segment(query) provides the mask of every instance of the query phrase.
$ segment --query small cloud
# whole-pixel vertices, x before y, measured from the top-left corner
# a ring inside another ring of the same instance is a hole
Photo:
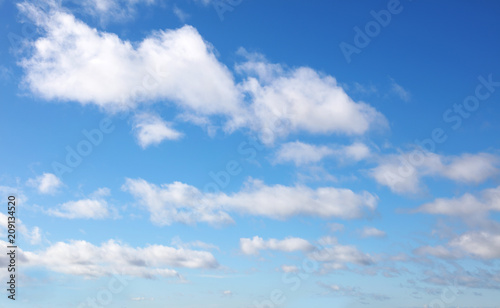
[[[117,210],[108,204],[108,202],[102,197],[109,195],[109,189],[105,188],[101,188],[91,194],[88,198],[75,201],[71,201],[61,204],[54,208],[51,208],[46,211],[48,215],[70,219],[94,219],[117,218],[118,214]]]
[[[284,273],[297,273],[299,270],[297,266],[291,265],[283,265],[282,264],[281,269]]]
[[[185,12],[175,5],[173,8],[173,10],[174,14],[178,17],[180,21],[184,23],[190,16]]]
[[[224,294],[222,295],[228,297],[233,295],[233,292],[229,290],[226,290],[222,292]]]
[[[57,192],[58,188],[62,186],[63,184],[61,180],[55,175],[51,173],[42,173],[44,174],[33,179],[29,179],[27,182],[28,187],[29,186],[34,187],[42,194],[53,194]]]
[[[367,237],[385,237],[386,235],[387,234],[383,231],[372,227],[365,227],[361,232],[361,236],[366,238]]]
[[[400,85],[395,82],[394,79],[391,78],[391,92],[395,94],[404,101],[407,102],[409,101],[411,97],[410,92],[409,92],[406,90]]]
[[[182,137],[183,134],[171,128],[171,124],[165,121],[158,116],[153,114],[147,113],[141,113],[143,114],[136,115],[134,119],[135,123],[134,128],[137,140],[140,146],[144,149],[151,145],[157,145],[161,143],[164,139],[171,140],[176,140]]]

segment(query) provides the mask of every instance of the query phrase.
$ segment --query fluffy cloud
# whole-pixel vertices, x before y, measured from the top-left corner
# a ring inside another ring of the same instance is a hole
[[[199,222],[205,222],[217,225],[234,221],[227,212],[232,212],[267,217],[275,219],[284,219],[298,215],[306,215],[324,217],[357,218],[363,216],[365,212],[375,210],[379,198],[367,192],[357,194],[350,190],[330,187],[324,187],[313,189],[303,186],[286,186],[280,185],[268,186],[258,180],[249,180],[241,191],[230,195],[222,193],[204,193],[192,186],[178,182],[158,186],[141,179],[127,179],[122,188],[130,193],[150,212],[152,222],[161,225],[168,225],[174,222],[192,223]]]
[[[55,175],[51,173],[42,173],[44,174],[33,179],[29,179],[27,182],[27,185],[37,188],[38,191],[42,194],[53,194],[59,190],[57,189],[63,185],[62,181]]]
[[[485,260],[500,259],[500,234],[484,231],[471,231],[454,238],[444,246],[425,246],[417,248],[414,252],[420,255],[431,255],[439,258],[448,259],[455,259],[468,257],[472,257]]]
[[[218,61],[212,48],[193,27],[187,26],[174,30],[156,31],[139,42],[132,42],[121,39],[115,34],[93,29],[53,3],[46,11],[29,2],[18,3],[19,10],[33,20],[42,31],[42,36],[32,43],[32,54],[19,63],[25,71],[24,85],[33,93],[47,100],[75,101],[84,105],[93,104],[110,111],[135,109],[142,102],[168,101],[179,107],[180,119],[188,119],[198,124],[205,123],[211,119],[223,119],[225,129],[228,133],[241,128],[249,129],[260,136],[263,141],[270,144],[277,138],[301,131],[313,134],[332,134],[362,135],[372,128],[388,126],[385,117],[372,107],[362,102],[354,102],[337,83],[333,77],[321,74],[308,67],[286,69],[282,65],[269,63],[261,56],[241,52],[247,60],[236,65],[236,69],[243,77],[241,83],[236,84],[233,75],[226,66]],[[111,12],[117,1],[107,0],[94,5],[94,0],[85,0],[86,4],[100,12]],[[129,0],[125,3],[134,4],[139,1]]]
[[[278,64],[268,63],[262,55],[249,54],[243,50],[239,52],[247,57],[247,62],[237,65],[236,69],[239,73],[248,76],[239,86],[243,93],[251,98],[252,102],[251,109],[252,118],[248,120],[248,126],[260,133],[261,137],[264,142],[272,143],[277,137],[281,137],[293,132],[303,131],[314,134],[323,134],[340,133],[350,135],[359,135],[365,133],[372,127],[382,127],[388,125],[385,117],[372,107],[362,102],[354,102],[337,83],[333,76],[325,76],[308,67],[301,67],[293,69],[287,69]]]
[[[471,184],[476,184],[481,183],[499,174],[499,167],[500,159],[498,156],[486,153],[470,154],[463,154],[459,156],[444,156],[417,149],[413,151],[396,155],[388,155],[381,158],[378,166],[370,170],[370,174],[379,184],[387,186],[394,192],[399,193],[419,193],[422,189],[421,178],[427,176],[437,176],[462,183]]]
[[[275,162],[279,163],[292,162],[296,165],[300,165],[319,162],[325,157],[333,154],[333,150],[326,146],[319,146],[307,144],[297,141],[283,144],[280,148],[276,154]]]
[[[286,252],[301,251],[310,251],[315,247],[306,240],[299,238],[290,237],[282,240],[272,239],[267,240],[267,241],[260,237],[254,236],[252,239],[248,238],[240,238],[240,248],[243,253],[247,255],[258,255],[260,250],[274,250]]]
[[[201,114],[228,113],[236,113],[238,105],[238,93],[234,85],[231,73],[226,67],[218,62],[210,47],[193,27],[186,26],[176,30],[156,31],[139,43],[124,41],[114,34],[100,31],[91,28],[60,8],[54,7],[47,13],[28,3],[24,2],[18,5],[21,11],[28,16],[44,31],[44,35],[33,42],[33,53],[31,57],[23,60],[21,64],[25,71],[25,84],[35,93],[48,100],[76,101],[82,104],[95,104],[108,110],[120,110],[133,108],[141,101],[167,100],[175,103],[184,109]]]
[[[359,161],[368,157],[371,155],[370,148],[364,144],[359,142],[350,145],[338,146],[327,146],[323,145],[321,146],[303,143],[303,142],[296,141],[282,144],[275,156],[274,163],[282,163],[293,162],[296,166],[316,163],[322,160],[326,157],[333,156],[342,161]]]
[[[170,140],[176,140],[182,137],[182,133],[179,132],[171,128],[171,124],[166,122],[158,116],[153,114],[147,113],[143,113],[135,116],[134,127],[136,135],[139,144],[143,149],[151,145],[156,145],[160,143],[165,139]]]
[[[113,240],[109,240],[99,246],[83,241],[58,242],[39,252],[22,252],[22,256],[26,259],[25,266],[42,266],[56,272],[87,277],[98,277],[116,274],[150,278],[161,276],[165,277],[180,276],[175,270],[165,267],[184,268],[218,268],[218,263],[212,254],[208,252],[174,248],[160,245],[153,245],[141,248],[134,248]]]
[[[474,195],[467,193],[457,198],[439,198],[429,203],[424,204],[417,208],[415,212],[453,216],[459,216],[466,219],[477,217],[483,217],[490,211],[500,211],[500,185],[499,187],[483,190],[478,195]]]
[[[90,195],[90,198],[67,202],[59,205],[57,207],[46,210],[47,214],[58,217],[70,219],[103,219],[113,217],[117,217],[118,214],[116,209],[110,206],[106,200],[103,197],[109,193],[109,189],[101,189]]]

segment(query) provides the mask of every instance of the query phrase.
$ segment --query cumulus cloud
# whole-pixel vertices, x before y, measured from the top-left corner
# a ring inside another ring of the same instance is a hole
[[[159,225],[169,225],[174,222],[192,223],[199,222],[205,222],[216,225],[234,222],[227,212],[234,212],[244,214],[267,217],[275,219],[284,219],[298,215],[305,215],[323,217],[357,218],[362,216],[367,212],[375,210],[379,198],[367,192],[356,193],[348,189],[325,187],[314,189],[299,185],[295,186],[285,186],[281,185],[267,186],[262,181],[250,179],[241,191],[229,195],[224,193],[205,193],[192,186],[178,182],[158,186],[141,179],[127,179],[122,189],[129,192],[150,212],[152,221]]]
[[[456,259],[470,257],[486,260],[500,259],[500,234],[486,231],[470,231],[454,238],[445,245],[435,246],[425,246],[417,248],[414,252],[420,255],[431,255],[439,258],[448,259]]]
[[[116,274],[148,278],[160,277],[181,277],[177,271],[166,267],[183,268],[218,268],[218,263],[213,255],[209,252],[184,249],[176,249],[168,246],[156,245],[135,248],[113,240],[108,241],[97,246],[85,241],[74,240],[69,242],[57,242],[40,252],[21,252],[22,257],[26,259],[25,266],[36,267],[43,267],[59,273],[83,276],[89,278],[105,276]]]
[[[100,189],[87,198],[75,201],[69,201],[52,208],[46,210],[47,214],[58,217],[70,219],[101,219],[117,217],[118,215],[117,210],[108,204],[108,202],[103,197],[107,194],[102,193],[107,191]]]
[[[240,248],[243,253],[247,255],[258,255],[260,250],[274,250],[286,252],[301,251],[307,251],[311,250],[315,247],[306,240],[299,238],[292,237],[286,238],[282,240],[272,239],[267,240],[267,241],[260,237],[254,236],[252,239],[248,238],[240,238]]]
[[[314,134],[325,134],[338,133],[350,135],[361,135],[373,127],[383,127],[387,125],[387,121],[383,115],[372,107],[362,102],[354,102],[332,76],[323,75],[308,67],[301,67],[293,69],[288,69],[278,64],[273,64],[266,61],[263,56],[249,53],[241,49],[239,53],[246,57],[247,61],[236,66],[236,70],[247,78],[239,86],[242,92],[251,98],[252,103],[251,107],[253,116],[247,125],[259,133],[264,142],[272,143],[276,138],[285,136],[292,132],[303,131]]]
[[[156,145],[160,143],[164,140],[176,140],[182,137],[182,133],[179,132],[170,127],[171,123],[166,122],[158,116],[154,114],[148,113],[142,113],[134,116],[134,128],[137,140],[139,144],[143,149],[151,145]]]
[[[34,54],[20,62],[25,71],[24,82],[32,92],[48,100],[76,101],[82,104],[94,104],[111,111],[135,108],[139,102],[147,101],[164,100],[173,102],[182,108],[199,114],[229,113],[238,111],[238,95],[230,71],[217,60],[210,47],[193,27],[185,26],[180,29],[154,32],[142,41],[137,43],[121,40],[117,35],[93,29],[70,14],[57,7],[53,7],[48,13],[42,11],[34,5],[27,2],[17,4],[21,11],[33,20],[36,25],[42,29],[44,34],[32,44]]]
[[[486,153],[470,154],[466,153],[459,156],[445,156],[436,154],[418,149],[413,150],[415,151],[398,154],[387,155],[380,158],[378,166],[370,170],[369,174],[380,184],[389,187],[393,192],[400,193],[419,193],[423,188],[420,178],[428,176],[435,176],[466,184],[479,184],[499,174],[500,169],[498,167],[500,160],[498,156]]]
[[[382,114],[366,103],[353,101],[337,83],[333,77],[319,73],[308,67],[288,69],[281,65],[270,63],[261,56],[241,52],[247,60],[236,65],[236,71],[242,75],[242,81],[236,85],[232,72],[216,58],[213,47],[203,39],[196,29],[187,25],[179,29],[155,31],[139,42],[124,41],[114,34],[93,29],[54,3],[45,11],[30,2],[23,2],[17,5],[21,12],[30,18],[42,31],[42,35],[31,44],[31,54],[19,63],[24,70],[24,85],[34,94],[48,100],[68,101],[96,105],[107,111],[130,110],[145,102],[167,101],[176,105],[180,113],[179,119],[187,119],[198,124],[215,119],[221,120],[226,131],[231,132],[237,129],[249,129],[260,136],[265,143],[271,144],[277,138],[301,131],[313,134],[333,134],[362,135],[370,129],[387,126],[387,121]],[[110,12],[117,1],[107,0],[94,5],[92,0],[86,0],[96,11]],[[133,4],[140,2],[129,0]]]
[[[57,192],[58,188],[60,188],[63,184],[61,180],[55,175],[51,173],[43,173],[42,175],[32,179],[27,180],[27,185],[34,187],[42,194],[53,194]]]

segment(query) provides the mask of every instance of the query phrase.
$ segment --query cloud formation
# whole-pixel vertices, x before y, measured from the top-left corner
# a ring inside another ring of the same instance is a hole
[[[366,192],[356,193],[348,189],[329,187],[322,187],[314,189],[299,185],[295,186],[285,186],[281,185],[267,186],[262,181],[250,179],[241,191],[229,195],[224,193],[205,193],[192,186],[178,182],[158,186],[141,179],[127,179],[122,189],[132,194],[142,206],[150,212],[152,221],[159,225],[169,225],[174,222],[190,223],[203,222],[218,225],[233,222],[229,212],[279,219],[285,219],[298,215],[304,215],[328,218],[335,217],[349,219],[362,217],[365,213],[374,211],[377,205],[378,197]]]

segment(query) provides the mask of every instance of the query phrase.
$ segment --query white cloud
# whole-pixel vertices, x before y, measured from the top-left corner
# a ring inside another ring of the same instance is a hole
[[[66,274],[79,275],[86,277],[97,277],[115,274],[152,278],[159,276],[166,277],[181,277],[177,271],[166,267],[183,268],[218,268],[218,263],[210,252],[180,249],[159,245],[153,245],[140,248],[134,248],[116,241],[110,240],[98,246],[85,241],[74,241],[68,242],[57,242],[41,252],[23,252],[22,255],[27,259],[26,266],[38,267],[43,266],[53,271]]]
[[[281,269],[284,273],[296,273],[300,270],[299,269],[297,266],[293,265],[283,265],[282,264]]]
[[[248,238],[240,238],[240,248],[243,253],[247,255],[258,255],[260,250],[274,250],[286,252],[301,251],[310,251],[315,247],[306,240],[299,238],[290,237],[282,240],[272,239],[267,240],[267,241],[260,237],[254,236],[252,239]]]
[[[357,142],[350,145],[341,147],[340,151],[337,152],[344,158],[342,159],[351,159],[355,161],[359,161],[368,158],[371,154],[370,148],[366,145],[363,143]]]
[[[67,202],[59,205],[57,207],[46,210],[47,214],[58,217],[70,219],[102,219],[119,216],[116,209],[110,206],[106,200],[102,198],[103,190],[99,190],[93,194],[92,194],[90,198]]]
[[[344,146],[335,145],[331,146],[307,144],[299,141],[283,143],[275,155],[274,162],[277,163],[283,163],[292,162],[297,166],[316,163],[327,157],[335,157],[341,161],[359,161],[365,159],[371,155],[370,148],[363,143],[357,142],[350,145],[342,145]]]
[[[275,162],[279,163],[292,162],[296,165],[300,165],[314,163],[321,161],[325,157],[329,155],[333,154],[333,150],[326,146],[319,146],[307,144],[297,141],[283,144],[280,148],[276,154]]]
[[[89,15],[99,18],[101,23],[105,24],[109,22],[125,21],[130,19],[136,15],[136,6],[140,4],[151,5],[155,3],[155,0],[68,0],[82,7],[84,12]]]
[[[500,259],[500,234],[496,234],[485,232],[470,232],[462,235],[452,240],[449,244],[451,246],[459,249],[473,256],[483,259]]]
[[[60,188],[63,184],[61,180],[55,175],[51,173],[42,173],[44,174],[33,179],[30,179],[27,181],[27,185],[37,188],[38,191],[43,194],[53,194],[57,192],[58,188]]]
[[[484,217],[489,211],[500,211],[500,186],[495,188],[482,190],[477,196],[468,193],[456,198],[439,198],[431,202],[422,205],[415,210],[415,212],[453,216],[458,216],[467,219]]]
[[[164,100],[171,101],[189,111],[202,114],[227,113],[236,112],[238,104],[238,95],[231,74],[227,68],[218,62],[210,47],[193,27],[185,26],[176,30],[156,31],[142,41],[137,43],[122,40],[114,34],[100,31],[91,28],[71,15],[58,8],[53,8],[49,16],[30,4],[25,2],[18,5],[21,11],[34,20],[35,24],[44,30],[44,35],[36,40],[33,44],[34,51],[31,57],[23,60],[21,64],[25,71],[25,84],[36,94],[50,100],[76,101],[82,104],[95,104],[108,110],[121,110],[133,108],[141,101]]]
[[[156,145],[160,143],[165,139],[170,140],[176,140],[182,137],[182,133],[179,132],[171,128],[171,124],[165,121],[158,116],[154,114],[146,113],[135,115],[134,120],[134,127],[136,135],[139,144],[143,149],[151,145]]]
[[[314,134],[325,134],[338,133],[350,135],[358,135],[363,134],[373,127],[383,127],[387,125],[385,117],[372,107],[362,102],[355,103],[337,83],[333,77],[322,75],[310,68],[304,67],[293,69],[285,69],[281,65],[268,63],[262,56],[248,53],[240,49],[241,54],[247,57],[247,62],[235,66],[238,72],[248,77],[239,85],[242,92],[251,97],[252,101],[252,118],[248,120],[247,126],[260,133],[263,142],[272,143],[276,138],[285,136],[292,132],[303,131]]]
[[[223,121],[226,132],[247,128],[258,134],[265,143],[271,144],[278,138],[297,132],[306,132],[312,134],[332,134],[361,135],[373,128],[387,128],[387,121],[381,113],[366,103],[353,101],[337,83],[333,77],[319,73],[308,67],[288,69],[281,65],[269,63],[261,56],[240,51],[246,58],[246,62],[236,64],[236,71],[243,75],[242,82],[235,85],[234,77],[227,67],[217,60],[212,46],[204,40],[195,28],[187,26],[175,30],[155,31],[141,41],[133,42],[120,39],[117,35],[92,28],[55,4],[46,13],[28,1],[18,4],[19,10],[33,20],[42,31],[42,36],[32,43],[32,54],[19,63],[25,71],[24,84],[32,93],[45,99],[77,102],[84,105],[93,104],[107,111],[130,110],[145,102],[167,101],[176,105],[181,113],[178,119],[186,119],[206,125],[212,118]],[[108,0],[91,7],[101,12],[109,12],[116,2]],[[89,4],[96,0],[85,0]]]
[[[406,102],[407,102],[410,100],[411,96],[410,92],[405,89],[400,85],[396,83],[392,78],[391,81],[391,91],[395,94],[402,100]]]
[[[365,227],[361,232],[361,236],[364,237],[385,237],[386,235],[387,234],[383,231],[373,227]]]
[[[417,248],[414,252],[420,255],[430,255],[444,259],[457,259],[469,257],[472,257],[485,260],[500,259],[500,234],[484,231],[470,231],[472,232],[467,232],[450,240],[446,245],[432,246],[424,246]]]
[[[174,222],[192,223],[199,222],[205,222],[216,225],[234,221],[227,212],[233,212],[279,219],[284,219],[298,215],[306,215],[324,217],[357,218],[363,216],[365,212],[375,210],[378,201],[377,197],[365,191],[357,194],[350,190],[330,187],[322,187],[314,189],[299,185],[295,186],[285,186],[281,185],[267,186],[259,180],[249,180],[241,191],[230,195],[222,193],[204,193],[192,186],[178,182],[158,186],[141,179],[127,179],[122,188],[130,193],[150,212],[152,222],[161,225],[168,225]]]
[[[499,167],[500,160],[498,156],[486,153],[470,154],[463,154],[459,156],[445,156],[436,154],[418,149],[411,152],[402,153],[398,155],[393,154],[381,157],[380,161],[378,166],[370,170],[370,174],[378,183],[389,187],[393,192],[400,193],[419,193],[422,189],[421,178],[427,176],[436,176],[467,184],[479,184],[499,174]]]
[[[342,245],[334,243],[331,243],[332,246],[328,246],[326,245],[320,249],[309,253],[308,257],[317,261],[327,262],[326,269],[329,267],[338,269],[343,268],[345,263],[351,263],[361,265],[369,265],[374,263],[373,258],[369,255],[364,253],[359,250],[354,246],[348,245]]]

